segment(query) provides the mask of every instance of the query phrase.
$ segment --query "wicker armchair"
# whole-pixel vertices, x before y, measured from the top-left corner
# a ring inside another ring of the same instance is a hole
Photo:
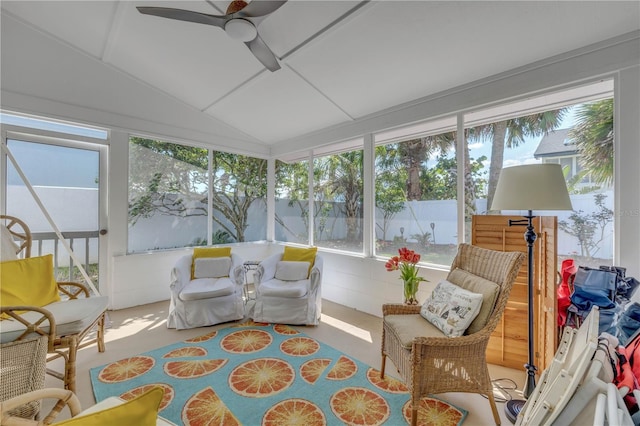
[[[483,394],[489,399],[495,422],[500,425],[500,419],[493,395],[485,354],[488,341],[501,318],[514,282],[524,258],[523,253],[509,252],[499,252],[461,243],[447,280],[465,288],[465,283],[459,282],[460,269],[473,286],[482,285],[488,281],[498,285],[498,292],[496,300],[484,326],[474,333],[457,337],[447,337],[420,315],[420,305],[383,304],[382,363],[380,377],[384,378],[386,356],[392,360],[409,389],[412,403],[412,414],[411,425],[416,426],[419,405],[421,398],[433,394],[449,392],[466,392]]]
[[[0,402],[43,388],[45,381],[46,359],[48,344],[46,336],[36,338],[0,344],[0,398]],[[21,405],[17,405],[8,412],[11,416],[33,419],[40,411],[40,400],[32,400]]]
[[[26,304],[18,306],[0,306],[0,314],[8,318],[0,322],[0,343],[4,344],[15,341],[20,341],[38,336],[46,336],[48,340],[48,353],[47,362],[62,357],[64,361],[64,372],[46,369],[46,373],[63,381],[65,388],[75,392],[76,366],[77,350],[96,342],[99,352],[105,352],[104,330],[108,300],[106,296],[91,295],[88,289],[80,283],[68,282],[57,282],[58,290],[61,297],[61,301],[42,306],[35,306]],[[30,257],[32,237],[28,226],[20,220],[11,216],[0,215],[0,226],[9,230],[16,253],[16,258]],[[7,233],[3,231],[2,236],[4,241]],[[95,337],[91,332],[95,330]]]

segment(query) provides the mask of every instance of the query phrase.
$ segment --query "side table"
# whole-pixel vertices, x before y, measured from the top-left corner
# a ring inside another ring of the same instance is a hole
[[[247,278],[247,272],[252,271],[256,271],[261,261],[254,260],[244,261],[243,265],[245,276],[243,290],[243,296],[245,304],[250,300],[255,300],[255,294],[252,296],[250,296],[248,288],[249,284],[253,284],[253,281],[250,283]]]

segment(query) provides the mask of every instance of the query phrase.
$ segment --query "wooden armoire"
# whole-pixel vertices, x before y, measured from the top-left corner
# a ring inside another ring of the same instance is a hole
[[[556,350],[557,334],[557,302],[556,298],[557,272],[557,216],[538,216],[532,220],[537,237],[534,247],[534,362],[540,374],[552,360]],[[487,361],[492,364],[521,369],[528,360],[528,312],[527,259],[522,266],[513,288],[501,321],[492,335],[487,348]],[[472,229],[471,244],[482,247],[502,251],[519,251],[527,254],[527,244],[524,238],[526,226],[513,225],[509,227],[509,219],[522,220],[523,216],[483,215],[473,215],[472,220]]]

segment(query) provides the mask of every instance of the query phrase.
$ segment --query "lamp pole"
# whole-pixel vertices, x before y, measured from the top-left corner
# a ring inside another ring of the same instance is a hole
[[[508,223],[511,226],[522,226],[526,225],[526,230],[524,234],[524,238],[527,244],[528,260],[528,271],[527,275],[528,293],[528,363],[524,366],[527,371],[523,393],[525,400],[534,392],[536,386],[535,381],[535,376],[537,369],[534,363],[534,286],[533,278],[534,268],[534,244],[537,238],[532,221],[534,217],[532,210],[528,210],[528,214],[523,219],[515,220],[510,219]],[[505,406],[507,415],[514,421],[518,414],[522,409],[525,403],[523,400],[509,400]]]

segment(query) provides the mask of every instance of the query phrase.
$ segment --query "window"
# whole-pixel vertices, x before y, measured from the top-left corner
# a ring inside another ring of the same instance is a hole
[[[208,155],[208,150],[131,136],[129,148],[129,216],[128,251],[132,253],[145,251],[206,244],[207,240],[207,231]]]
[[[402,138],[394,142],[376,146],[375,155],[375,206],[376,254],[382,256],[395,256],[400,247],[408,247],[421,255],[421,262],[444,265],[450,264],[455,254],[457,245],[457,181],[456,132],[451,130],[441,133],[425,133]],[[441,131],[443,127],[455,128],[455,117],[435,123],[425,123],[424,128],[437,128]],[[383,140],[387,137],[410,132],[416,128],[408,128],[393,135],[389,134],[376,134],[376,141]]]
[[[561,211],[548,213],[558,216],[558,251],[561,259],[572,256],[580,265],[593,266],[612,264],[613,248],[613,99],[607,98],[578,103],[560,105],[553,109],[546,109],[544,104],[528,111],[526,115],[514,115],[524,109],[522,104],[503,105],[499,108],[503,113],[499,120],[481,122],[480,116],[495,117],[496,113],[491,110],[478,111],[466,116],[465,120],[475,124],[465,129],[470,158],[482,159],[484,172],[474,178],[475,204],[465,199],[465,220],[469,226],[471,214],[485,214],[489,211],[500,171],[504,167],[521,164],[543,162],[560,164],[563,168],[574,210],[567,212]],[[470,233],[467,225],[467,242]]]
[[[363,150],[360,149],[314,158],[314,242],[316,246],[361,253],[363,252],[362,218],[363,180]]]
[[[132,136],[130,143],[129,198],[129,226],[128,249],[130,253],[169,248],[264,240],[266,236],[266,160]],[[213,230],[209,236],[207,229]],[[212,200],[209,208],[209,196]]]
[[[281,161],[276,161],[275,233],[275,239],[279,241],[309,244],[309,165],[309,161],[300,161],[288,163]]]

